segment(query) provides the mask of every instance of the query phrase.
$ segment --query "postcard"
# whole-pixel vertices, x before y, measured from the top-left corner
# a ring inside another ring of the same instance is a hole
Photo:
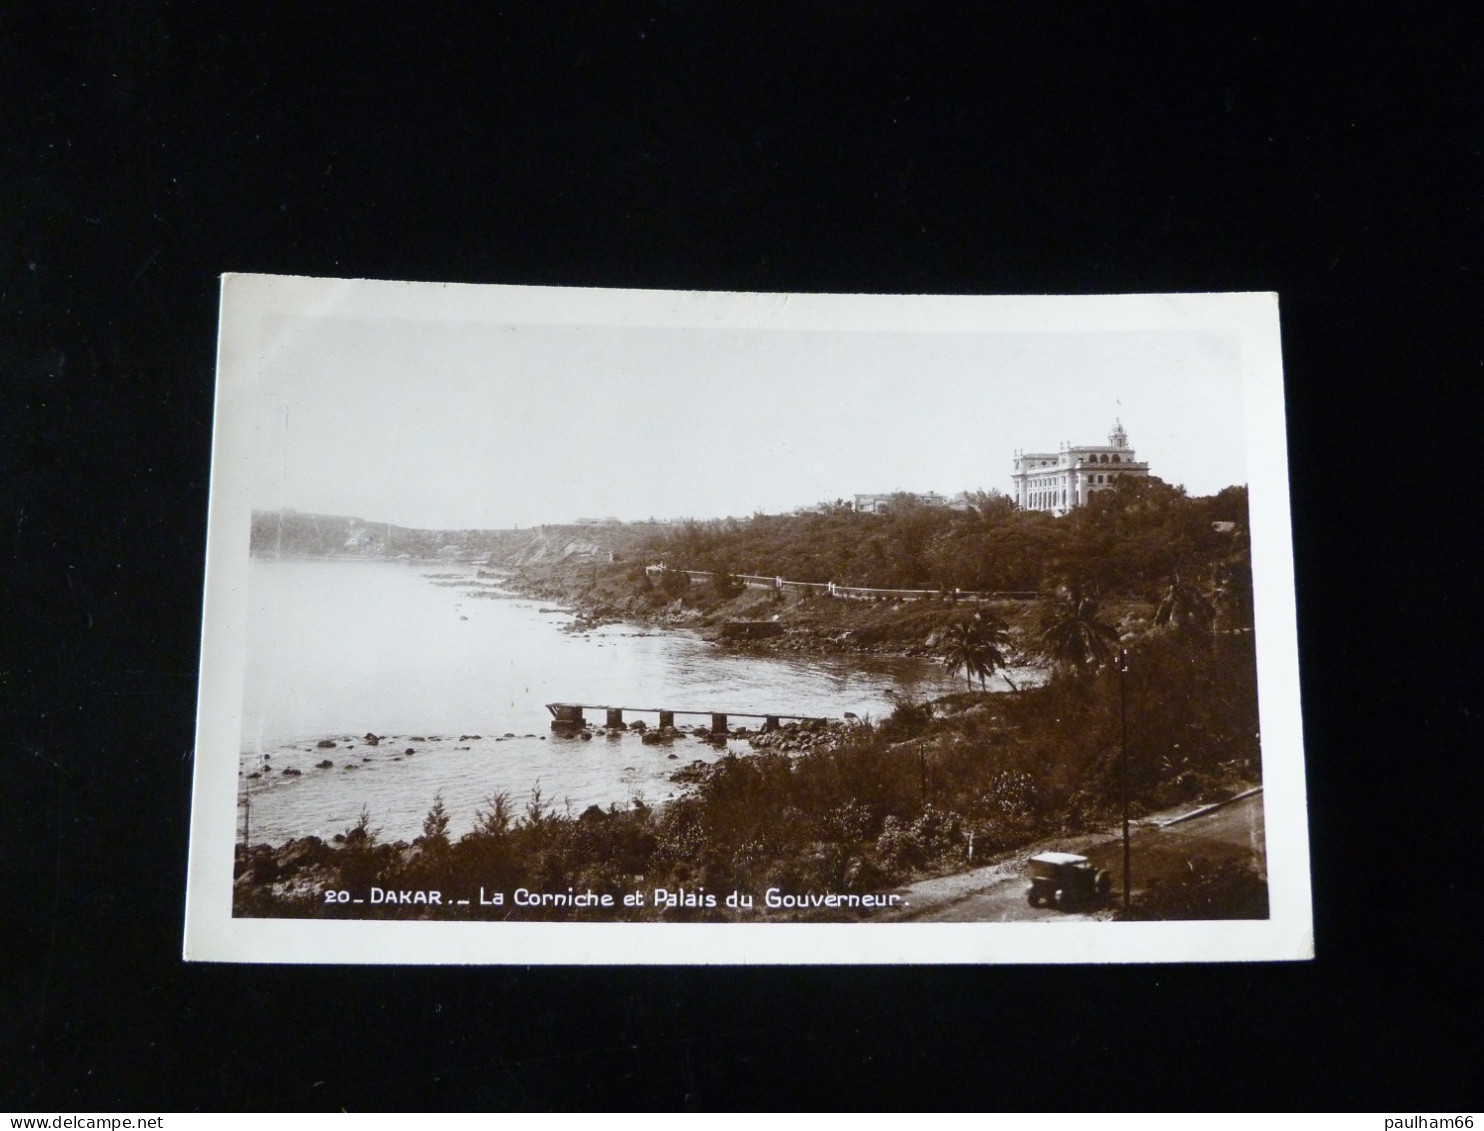
[[[713,293],[520,287],[231,275],[223,277],[184,957],[229,962],[515,964],[796,964],[1213,962],[1312,958],[1311,899],[1277,295],[1256,293],[1037,297]]]

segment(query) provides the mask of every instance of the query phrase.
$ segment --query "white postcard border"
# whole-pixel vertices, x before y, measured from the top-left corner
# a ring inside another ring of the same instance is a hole
[[[745,294],[485,286],[226,275],[223,280],[184,957],[200,961],[385,964],[802,964],[1212,962],[1312,958],[1313,938],[1281,355],[1276,295],[1228,294],[1015,297]],[[869,331],[1071,333],[1104,330],[1226,329],[1241,343],[1271,918],[1264,921],[1113,923],[634,924],[233,919],[231,911],[249,555],[254,374],[273,341],[267,327],[277,318],[352,314],[357,318]]]

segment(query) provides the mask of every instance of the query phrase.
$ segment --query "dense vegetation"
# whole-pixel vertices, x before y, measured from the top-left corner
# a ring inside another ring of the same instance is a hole
[[[1044,604],[1087,603],[1122,637],[1172,622],[1225,631],[1252,623],[1245,488],[1230,488],[1211,498],[1192,499],[1156,480],[1128,481],[1096,498],[1096,506],[1059,518],[1018,511],[1001,497],[979,496],[974,511],[924,507],[907,499],[887,514],[857,514],[839,506],[802,514],[655,527],[626,545],[621,563],[574,556],[533,559],[507,555],[490,561],[516,569],[508,583],[529,595],[579,609],[592,621],[629,620],[724,633],[728,621],[776,621],[784,635],[737,645],[770,652],[934,654],[972,681],[1036,659],[1047,643]],[[979,573],[941,571],[942,583],[915,574],[829,568],[875,538],[889,541],[909,531],[941,561],[977,545],[987,562]],[[907,581],[936,595],[932,600],[829,600],[821,589],[825,580],[890,588],[885,582]],[[821,590],[742,588],[736,577],[747,573],[815,582]],[[985,581],[1023,587],[983,604],[960,601],[956,591]],[[643,564],[657,560],[674,567],[651,575]],[[980,614],[968,635],[971,608]],[[1068,632],[1083,634],[1074,617]]]
[[[940,588],[985,591],[1049,590],[1062,585],[1095,594],[1151,598],[1177,573],[1198,574],[1231,555],[1232,537],[1213,528],[1217,521],[1247,526],[1246,488],[1233,486],[1210,498],[1188,498],[1182,490],[1152,477],[1120,479],[1114,488],[1097,494],[1089,505],[1060,518],[1016,508],[1005,496],[979,494],[968,511],[922,505],[903,495],[885,514],[856,513],[843,503],[800,514],[686,523],[667,528],[644,547],[674,567],[686,569],[783,576],[791,579],[883,588]]]

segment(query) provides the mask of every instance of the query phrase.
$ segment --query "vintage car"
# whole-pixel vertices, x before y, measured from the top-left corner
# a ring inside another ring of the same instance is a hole
[[[1053,851],[1036,855],[1028,861],[1029,887],[1027,897],[1031,907],[1039,907],[1044,902],[1052,908],[1071,910],[1095,907],[1106,901],[1111,891],[1111,878],[1107,872],[1094,867],[1085,856]]]

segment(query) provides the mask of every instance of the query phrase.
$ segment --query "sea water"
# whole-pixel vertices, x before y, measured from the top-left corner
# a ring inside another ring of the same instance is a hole
[[[441,796],[455,837],[468,830],[494,794],[505,793],[519,814],[538,790],[543,803],[574,815],[589,805],[661,804],[682,790],[671,775],[691,761],[714,761],[725,752],[687,734],[670,744],[644,745],[636,732],[583,740],[551,733],[546,703],[565,702],[686,711],[876,718],[889,714],[898,696],[924,699],[962,686],[929,660],[885,657],[779,657],[729,651],[688,632],[613,625],[576,632],[571,614],[516,595],[466,563],[254,558],[251,565],[238,820],[254,843],[342,833],[365,811],[383,840],[414,838],[436,796]],[[676,723],[710,725],[706,716],[680,716]],[[727,747],[740,755],[751,749],[735,737]],[[653,727],[657,716],[626,714],[625,721],[642,718]],[[761,719],[732,719],[732,726],[760,724]],[[603,724],[602,712],[588,711],[588,722]]]

